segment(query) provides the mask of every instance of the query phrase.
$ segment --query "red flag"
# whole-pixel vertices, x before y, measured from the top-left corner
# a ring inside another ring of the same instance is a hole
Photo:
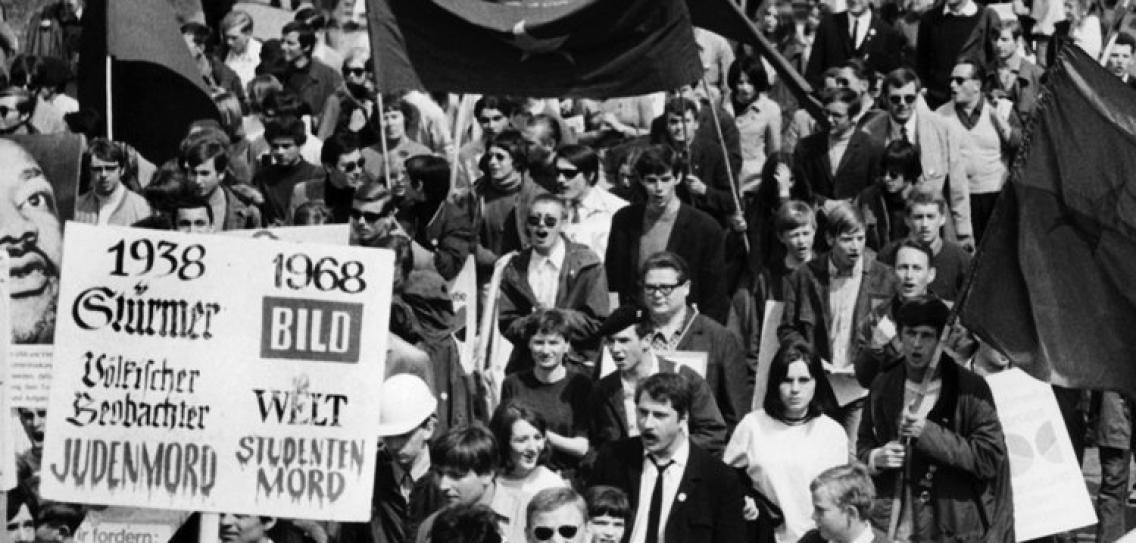
[[[107,116],[106,57],[113,58],[111,69],[112,118],[114,139],[129,143],[148,159],[159,163],[176,155],[177,148],[189,125],[194,120],[219,117],[217,110],[192,59],[178,27],[176,17],[169,2],[152,0],[87,0],[83,20],[82,50],[79,63],[79,99],[82,107],[96,110],[103,117]]]
[[[685,2],[678,0],[521,0],[507,3],[483,0],[367,0],[372,45],[383,89],[424,88],[429,90],[543,97],[570,96],[606,97],[635,95],[676,88],[695,81],[703,74]]]
[[[1136,336],[1133,332],[1136,316],[1136,177],[1136,94],[1077,47],[1065,47],[1052,71],[1031,132],[979,251],[972,287],[959,313],[964,325],[999,347],[1032,375],[1068,387],[1136,391]]]

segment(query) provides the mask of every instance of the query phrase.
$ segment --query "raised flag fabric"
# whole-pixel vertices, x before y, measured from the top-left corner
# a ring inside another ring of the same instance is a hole
[[[582,96],[598,98],[639,95],[674,88],[697,81],[703,74],[686,4],[681,0],[520,0],[509,2],[482,0],[367,0],[372,49],[376,54],[376,68],[383,91],[413,88],[441,91],[540,97]]]
[[[1017,364],[1034,376],[1066,387],[1136,391],[1136,288],[1136,169],[1136,94],[1077,47],[1066,47],[1058,57],[1025,144],[979,250],[972,285],[959,312],[964,325],[1005,352]]]
[[[82,52],[80,56],[78,76],[80,107],[92,109],[111,125],[114,139],[129,143],[151,162],[160,163],[176,155],[177,147],[192,121],[202,119],[218,119],[219,115],[201,76],[194,64],[177,24],[176,15],[168,2],[151,0],[87,0],[83,19]],[[111,59],[109,87],[106,80],[108,55]],[[112,98],[108,120],[107,99],[108,91]]]

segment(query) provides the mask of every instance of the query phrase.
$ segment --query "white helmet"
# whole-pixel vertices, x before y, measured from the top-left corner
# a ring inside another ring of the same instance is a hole
[[[428,385],[418,376],[406,373],[391,375],[380,387],[380,420],[378,428],[378,436],[394,436],[406,434],[424,422],[436,410],[437,401]]]

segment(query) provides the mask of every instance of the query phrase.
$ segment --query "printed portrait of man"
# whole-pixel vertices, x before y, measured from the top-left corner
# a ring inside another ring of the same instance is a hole
[[[38,162],[26,148],[12,140],[0,138],[0,197],[0,245],[10,256],[10,305],[13,343],[22,344],[52,343],[62,255],[62,225],[55,190]]]

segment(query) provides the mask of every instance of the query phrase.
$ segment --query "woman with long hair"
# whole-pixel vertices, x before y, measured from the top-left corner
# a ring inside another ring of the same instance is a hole
[[[818,356],[806,344],[794,343],[781,346],[770,365],[762,409],[749,412],[738,425],[724,452],[723,460],[730,466],[744,470],[759,497],[746,497],[746,519],[760,520],[763,513],[767,522],[772,511],[779,510],[782,521],[773,531],[777,543],[796,542],[813,527],[810,481],[826,469],[849,462],[848,440],[843,427],[823,413],[834,401]],[[769,504],[759,510],[757,503]]]
[[[533,495],[543,489],[568,486],[566,480],[546,466],[551,454],[551,447],[548,443],[548,428],[544,418],[540,413],[516,401],[499,405],[490,422],[490,428],[498,442],[501,453],[501,463],[497,478],[497,488],[494,499],[503,509],[514,512],[509,519],[524,519],[526,507]],[[511,521],[505,533],[508,541],[525,541],[524,523]]]

